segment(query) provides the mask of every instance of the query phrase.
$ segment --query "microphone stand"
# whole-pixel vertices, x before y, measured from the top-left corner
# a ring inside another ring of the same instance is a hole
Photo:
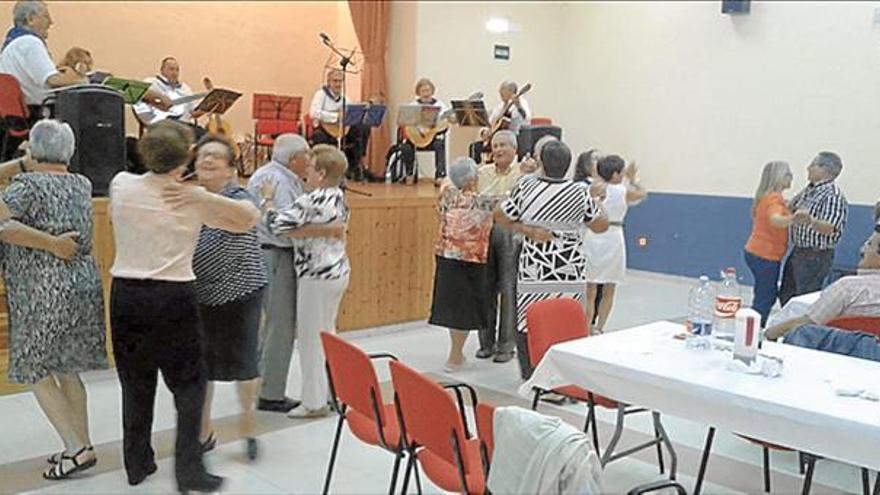
[[[339,114],[339,126],[341,135],[337,142],[337,146],[339,150],[344,152],[344,147],[346,135],[345,128],[343,124],[345,120],[347,81],[347,69],[349,65],[353,65],[352,60],[355,50],[352,50],[350,54],[346,55],[338,49],[329,37],[323,37],[322,33],[322,38],[325,45],[334,53],[340,57],[339,65],[342,73],[342,90],[341,97],[342,105]],[[359,171],[360,167],[359,161],[356,166]]]

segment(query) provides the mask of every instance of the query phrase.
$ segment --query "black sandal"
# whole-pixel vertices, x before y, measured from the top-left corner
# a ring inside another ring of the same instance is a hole
[[[216,447],[216,439],[213,430],[209,435],[204,441],[200,442],[201,450],[203,454],[208,452],[212,450]]]
[[[69,456],[63,453],[60,455],[60,459],[58,463],[54,464],[46,471],[42,473],[43,478],[47,480],[62,480],[67,479],[74,474],[88,469],[94,467],[97,463],[97,458],[93,458],[80,464],[76,459],[84,453],[90,450],[89,445],[78,450],[73,456]]]
[[[53,454],[47,458],[47,462],[52,465],[60,463],[60,459],[66,451],[61,451],[61,452]],[[84,448],[88,451],[93,451],[94,449],[93,445],[89,445]]]

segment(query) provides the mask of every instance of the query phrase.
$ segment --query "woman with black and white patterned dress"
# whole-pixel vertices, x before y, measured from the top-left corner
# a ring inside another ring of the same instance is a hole
[[[219,229],[202,226],[193,261],[193,269],[196,276],[196,289],[204,331],[204,354],[208,381],[202,418],[201,439],[203,451],[211,450],[216,443],[211,426],[211,407],[214,381],[235,381],[242,410],[239,420],[239,434],[246,439],[246,456],[253,461],[258,455],[254,421],[254,404],[260,382],[258,340],[263,292],[268,282],[266,266],[262,258],[255,228],[245,233],[234,233]],[[234,151],[229,141],[222,136],[206,135],[197,143],[195,167],[199,184],[209,191],[234,200],[254,200],[248,191],[238,183]]]

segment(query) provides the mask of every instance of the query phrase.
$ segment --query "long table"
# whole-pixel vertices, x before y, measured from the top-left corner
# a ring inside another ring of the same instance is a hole
[[[728,369],[731,353],[718,350],[703,351],[686,348],[684,341],[674,338],[683,331],[682,325],[669,322],[657,322],[634,328],[567,342],[551,347],[529,381],[521,387],[520,393],[528,396],[533,386],[549,389],[565,385],[576,385],[611,398],[709,425],[733,432],[857,466],[880,470],[880,403],[836,395],[830,382],[877,386],[880,381],[880,363],[876,362],[770,342],[764,344],[762,352],[784,359],[782,375],[775,378],[746,374]]]

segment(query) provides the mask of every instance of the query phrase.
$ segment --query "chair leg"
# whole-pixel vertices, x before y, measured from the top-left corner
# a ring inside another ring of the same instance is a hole
[[[807,495],[810,493],[815,464],[816,458],[808,454],[804,456],[806,460],[806,471],[802,491],[802,495]]]
[[[661,475],[664,474],[665,469],[664,468],[664,461],[662,449],[662,444],[658,441],[656,446],[658,461],[659,472]],[[655,422],[654,428],[655,439],[661,440],[661,436]],[[652,412],[653,415],[657,413]]]
[[[861,472],[863,491],[863,495],[871,495],[870,476],[868,468],[861,467]]]
[[[533,401],[532,400],[531,410],[536,411],[539,400],[541,395],[541,391],[535,388],[534,392]]]
[[[422,495],[422,487],[420,481],[419,467],[417,463],[414,463],[413,467],[414,473],[414,477],[416,482],[417,490],[418,495]]]
[[[875,479],[875,482],[873,491],[873,495],[880,495],[880,472],[878,472]]]
[[[408,488],[409,479],[410,475],[413,465],[415,456],[411,451],[408,458],[404,475],[403,484],[402,488],[401,495],[406,495]]]
[[[693,495],[700,495],[702,484],[704,480],[715,432],[715,427],[710,427],[707,434],[703,452],[695,486],[693,493]]]
[[[770,465],[769,448],[765,446],[762,447],[763,461],[764,489],[767,494],[771,492]]]
[[[389,490],[389,495],[394,495],[399,470],[401,461],[404,453],[400,452],[395,454],[395,458]]]
[[[341,438],[341,433],[345,417],[345,416],[340,413],[332,448],[323,490],[322,494],[327,495],[329,492],[329,488],[331,481],[332,474],[338,450],[339,443]]]
[[[591,420],[592,438],[594,447],[596,451],[597,456],[601,459],[600,443],[598,429],[597,416],[595,408],[595,404],[592,402],[588,402],[588,408],[591,412]]]
[[[601,458],[601,464],[604,468],[605,465],[610,459],[619,440],[623,430],[625,415],[625,405],[621,403],[622,404],[618,404],[617,417],[615,428],[612,438],[607,447],[604,454]]]
[[[805,473],[806,460],[804,455],[803,452],[798,452],[799,474],[804,475]]]

